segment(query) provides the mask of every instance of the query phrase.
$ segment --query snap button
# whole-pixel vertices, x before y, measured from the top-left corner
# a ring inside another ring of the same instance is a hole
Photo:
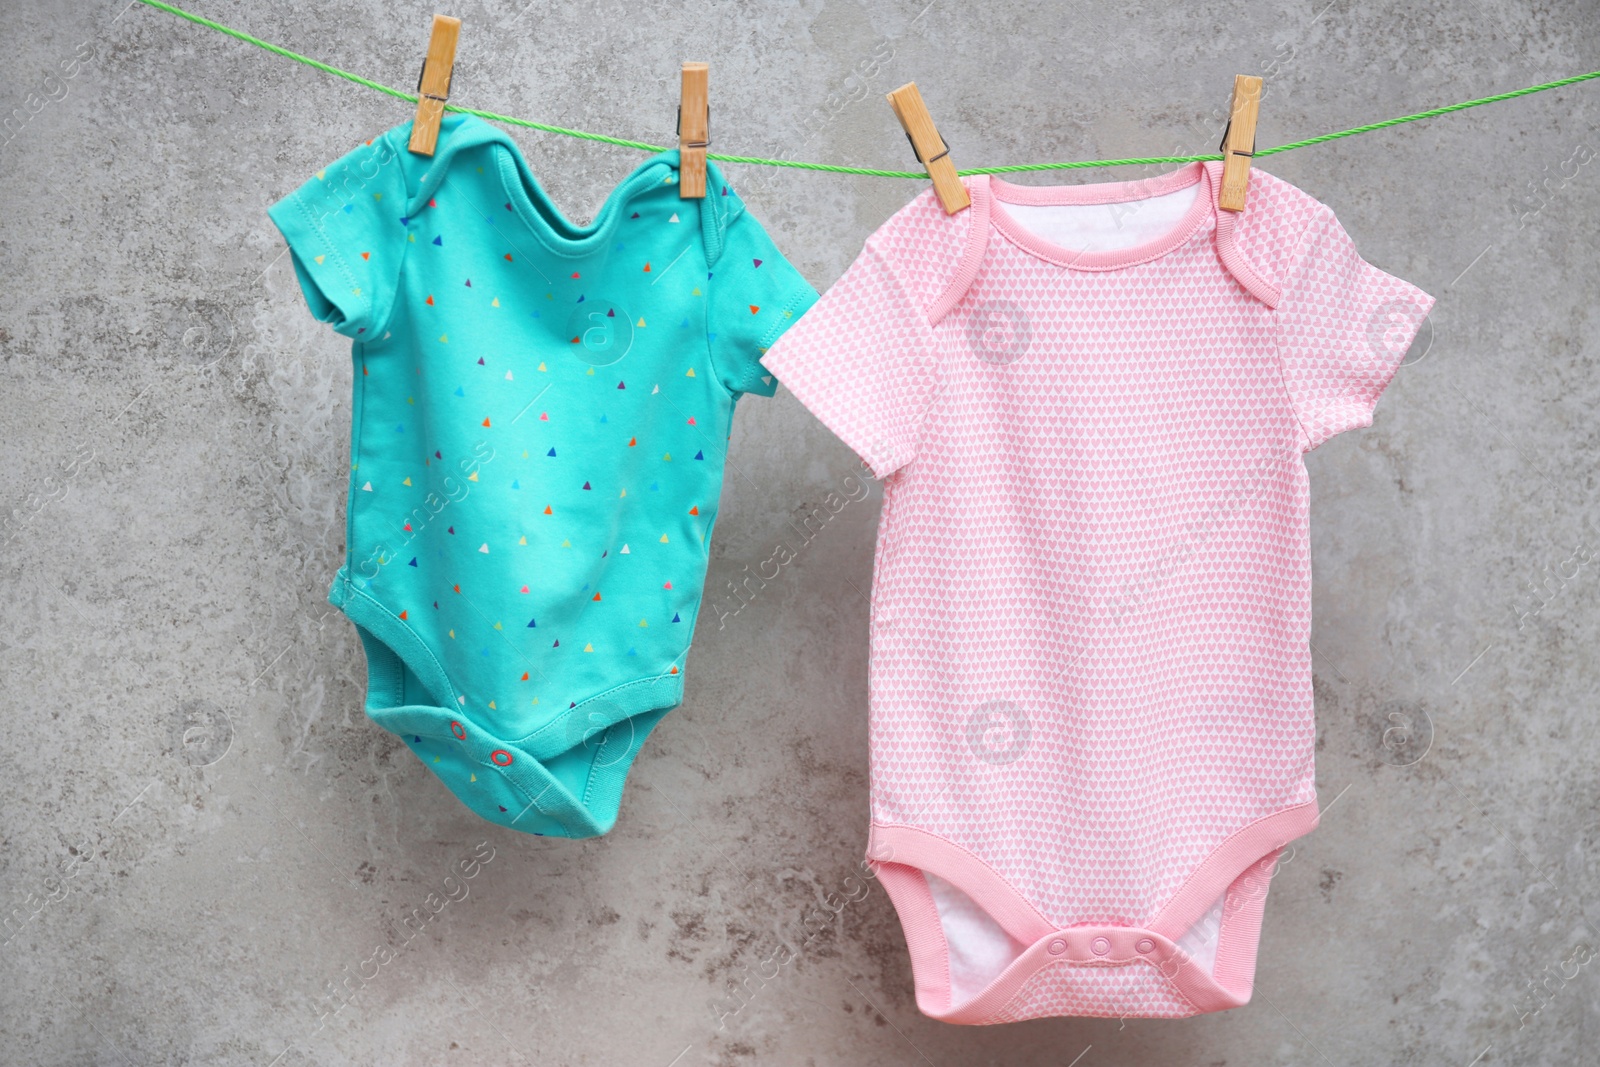
[[[1109,940],[1104,937],[1096,937],[1091,943],[1091,949],[1097,955],[1106,955],[1110,950],[1111,946]]]
[[[1057,955],[1061,954],[1066,950],[1067,946],[1065,941],[1061,939],[1055,939],[1048,944],[1047,949],[1050,954]]]
[[[1153,951],[1155,947],[1154,943],[1151,939],[1143,938],[1138,941],[1135,946],[1138,952],[1143,953],[1149,953]]]

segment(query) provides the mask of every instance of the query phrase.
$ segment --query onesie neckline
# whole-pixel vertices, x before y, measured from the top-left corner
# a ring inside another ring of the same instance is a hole
[[[495,158],[507,200],[505,207],[514,213],[550,253],[569,258],[578,258],[605,248],[626,204],[643,190],[668,180],[677,165],[677,149],[664,150],[645,160],[612,189],[591,222],[581,226],[571,221],[544,189],[518,145],[506,133],[471,115],[462,117],[462,124],[476,126],[467,138],[457,138],[462,144],[493,143],[502,150]]]
[[[986,174],[969,179],[969,188],[982,203],[991,225],[1025,252],[1057,265],[1076,270],[1099,271],[1122,269],[1155,260],[1186,244],[1216,213],[1216,198],[1210,171],[1201,160],[1155,178],[1076,185],[1036,186],[1017,185]],[[1070,249],[1057,244],[1024,227],[1003,206],[1008,203],[1022,205],[1108,204],[1136,202],[1181,190],[1197,184],[1201,186],[1189,208],[1176,225],[1160,237],[1127,248],[1100,250]]]

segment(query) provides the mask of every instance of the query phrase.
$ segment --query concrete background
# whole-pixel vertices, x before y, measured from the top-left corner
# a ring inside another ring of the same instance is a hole
[[[266,207],[355,143],[410,117],[407,106],[135,3],[4,0],[8,53],[0,221],[0,690],[0,1050],[5,1064],[432,1064],[1459,1065],[1591,1063],[1600,1033],[1597,778],[1597,536],[1600,177],[1600,82],[1267,158],[1260,164],[1331,204],[1367,259],[1439,296],[1438,308],[1367,430],[1345,434],[1311,454],[1321,825],[1280,868],[1267,907],[1255,1002],[1241,1010],[1180,1022],[1060,1019],[958,1029],[919,1016],[899,924],[877,885],[818,933],[806,917],[856,869],[866,823],[866,604],[878,495],[847,507],[724,629],[702,614],[683,706],[656,731],[633,772],[617,830],[596,842],[534,840],[479,822],[361,710],[365,667],[353,629],[323,601],[341,554],[350,367],[347,344],[307,314]],[[960,166],[1215,150],[1234,73],[1263,74],[1262,146],[1595,69],[1600,43],[1596,4],[1110,4],[894,0],[571,5],[466,2],[455,102],[659,143],[672,135],[679,62],[709,59],[716,149],[896,168],[912,160],[881,93],[917,77]],[[846,483],[855,460],[788,395],[741,404],[708,596],[790,536],[788,517]],[[192,0],[199,13],[394,86],[413,86],[432,11],[413,3]],[[782,249],[822,289],[921,183],[728,167]],[[585,219],[640,157],[635,151],[513,131],[558,204]],[[471,856],[492,856],[418,934],[401,925]],[[729,994],[787,939],[800,956],[731,1012]],[[1023,178],[1033,182],[1117,180],[1170,166]]]

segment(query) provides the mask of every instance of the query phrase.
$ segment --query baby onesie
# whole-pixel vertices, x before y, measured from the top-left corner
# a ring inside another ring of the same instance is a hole
[[[626,772],[653,726],[680,701],[736,402],[745,392],[771,396],[777,383],[757,362],[764,348],[815,299],[816,293],[784,259],[712,165],[705,199],[679,199],[676,150],[642,162],[610,195],[592,223],[581,227],[561,216],[508,136],[475,117],[448,114],[433,158],[408,152],[409,123],[357,147],[269,210],[292,250],[294,269],[313,314],[353,340],[354,381],[345,560],[328,597],[356,626],[368,659],[367,715],[398,736],[463,803],[488,820],[538,835],[580,838],[605,833],[615,822]]]
[[[920,1010],[950,1023],[994,1023],[1057,1015],[1176,1017],[1240,1006],[1250,998],[1265,892],[1280,849],[1315,826],[1308,479],[1301,454],[1341,431],[1370,424],[1374,406],[1434,301],[1424,292],[1363,262],[1331,211],[1303,191],[1257,168],[1242,215],[1216,209],[1221,163],[1197,163],[1154,179],[1038,189],[983,176],[966,180],[973,206],[951,217],[925,192],[874,233],[847,272],[761,360],[885,482],[870,604],[871,832],[868,852],[905,928]]]

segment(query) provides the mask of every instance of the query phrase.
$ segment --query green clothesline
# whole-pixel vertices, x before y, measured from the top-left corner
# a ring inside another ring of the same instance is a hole
[[[1256,151],[1257,158],[1560,87],[1600,77],[1600,70],[1482,98],[1453,104]],[[159,0],[139,0],[145,4],[332,75],[415,104],[418,94],[405,92],[305,56]],[[1131,165],[1183,163],[1223,159],[1219,152],[1199,155],[1146,157],[984,167],[958,170],[964,176]],[[832,173],[894,178],[927,179],[926,171],[887,170],[707,152],[707,158],[720,162],[794,168]],[[446,103],[446,110],[477,116],[481,119],[655,153],[668,147],[547,124]]]

